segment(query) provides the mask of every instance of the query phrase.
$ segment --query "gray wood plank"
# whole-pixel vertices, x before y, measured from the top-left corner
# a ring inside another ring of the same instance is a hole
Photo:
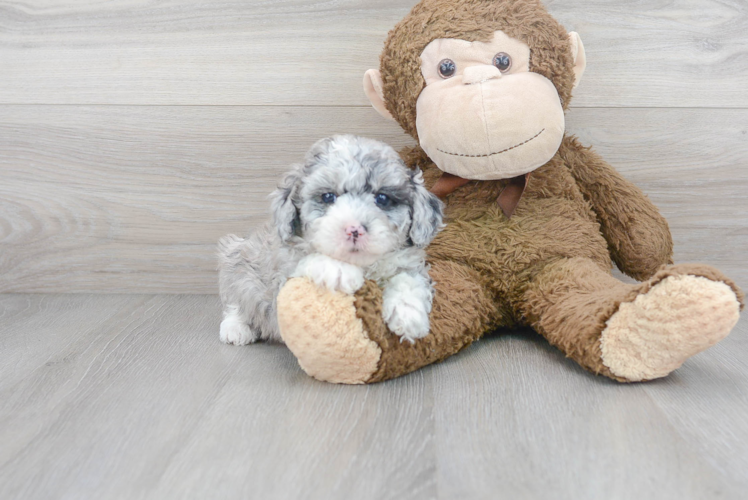
[[[78,297],[71,295],[51,295],[45,296],[9,295],[0,295],[0,324],[4,333],[0,338],[0,351],[6,361],[13,361],[0,364],[0,391],[6,390],[28,377],[32,377],[36,369],[65,365],[72,360],[58,357],[59,351],[66,350],[74,351],[79,347],[76,343],[81,336],[93,335],[95,330],[119,317],[124,311],[129,312],[133,303],[144,300],[125,296],[92,296]]]
[[[4,106],[0,108],[0,292],[41,292],[216,293],[214,246],[219,237],[229,232],[242,233],[267,218],[267,196],[282,173],[318,138],[334,133],[351,132],[385,140],[397,148],[413,142],[394,125],[384,121],[370,108],[278,107]],[[644,189],[669,219],[676,243],[678,261],[701,261],[727,268],[746,287],[748,280],[741,262],[748,242],[744,213],[748,213],[748,110],[650,109],[574,109],[569,114],[569,130],[594,147],[621,172]]]
[[[279,373],[277,366],[258,366],[255,354],[229,381],[190,437],[180,448],[154,489],[153,498],[223,498],[364,499],[435,498],[432,403],[431,379],[426,372],[395,383],[368,387],[336,386],[299,379],[295,367],[292,375]]]
[[[725,484],[734,483],[739,485],[742,497],[748,490],[748,411],[748,367],[745,360],[748,354],[748,322],[744,311],[742,320],[727,339],[688,362],[684,368],[672,376],[658,383],[645,385],[644,389],[655,402],[667,421],[669,427],[676,433],[690,452],[701,457],[710,467],[720,471],[725,478]]]
[[[568,117],[568,129],[588,145],[592,146],[612,165],[640,187],[655,203],[668,220],[674,238],[676,262],[702,262],[720,267],[748,289],[748,272],[743,263],[748,243],[748,198],[745,194],[748,190],[748,112],[740,111],[684,109],[678,110],[652,109],[631,110],[617,109],[572,110]]]
[[[75,291],[216,293],[214,247],[219,237],[229,232],[242,233],[268,218],[267,196],[291,164],[302,160],[307,149],[318,139],[336,133],[357,133],[383,139],[397,147],[412,142],[397,127],[382,120],[373,109],[350,108],[137,107],[9,106],[0,115],[0,291]]]
[[[655,0],[643,2],[638,0],[584,0],[571,2],[547,0],[548,9],[570,31],[580,32],[587,55],[587,69],[580,86],[576,90],[573,106],[592,107],[746,107],[748,78],[748,39],[745,35],[748,24],[748,4],[741,0]]]
[[[20,322],[0,323],[0,338],[12,348],[0,350],[3,375],[14,372],[8,366],[22,364],[26,372],[3,385],[0,396],[0,497],[6,499],[95,498],[411,498],[434,498],[430,378],[424,373],[391,386],[351,387],[322,384],[304,375],[287,349],[281,345],[258,345],[242,348],[220,344],[217,333],[220,307],[216,296],[11,296],[0,296],[0,315],[21,317],[26,310],[27,326]],[[40,342],[57,333],[66,338],[51,355],[23,357],[22,344]],[[102,324],[95,311],[116,309],[121,311]]]
[[[733,335],[714,348],[693,358],[669,378],[652,383],[621,385],[584,372],[532,332],[511,332],[486,338],[449,360],[388,383],[362,387],[338,386],[316,382],[305,375],[283,345],[224,346],[216,339],[220,309],[216,296],[88,295],[0,295],[0,497],[7,499],[102,498],[295,498],[308,499],[467,498],[486,499],[546,498],[741,499],[748,486],[748,370],[743,361],[748,351],[748,323],[744,317]]]
[[[314,0],[227,2],[169,2],[147,3],[118,0],[109,2],[35,3],[0,1],[0,103],[75,104],[134,104],[363,105],[367,102],[360,86],[364,71],[378,65],[378,56],[388,31],[410,10],[416,0],[337,0],[333,2]],[[562,2],[547,1],[550,10],[568,29],[580,32],[588,52],[589,67],[585,80],[578,91],[574,106],[656,107],[747,107],[748,6],[740,0],[617,1],[593,0]]]
[[[621,385],[586,373],[532,332],[485,339],[434,370],[436,441],[440,498],[521,499],[663,499],[744,498],[748,487],[747,458],[748,371],[744,365],[746,324],[745,317],[736,331],[720,345],[688,361],[678,372],[663,380],[642,384]]]

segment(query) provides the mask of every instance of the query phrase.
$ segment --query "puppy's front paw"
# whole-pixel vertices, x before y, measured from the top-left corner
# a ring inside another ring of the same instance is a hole
[[[432,298],[431,291],[423,279],[402,274],[393,278],[385,288],[383,296],[383,318],[392,332],[400,336],[402,341],[407,340],[413,343],[418,339],[427,336],[430,328],[429,319]]]
[[[401,341],[407,340],[413,343],[418,339],[425,337],[429,332],[429,316],[422,304],[405,301],[400,303],[386,302],[383,303],[383,317],[391,331],[401,337]]]
[[[363,271],[360,267],[336,260],[321,254],[314,254],[306,257],[300,261],[292,277],[307,277],[318,286],[326,288],[332,291],[340,291],[346,294],[352,295],[364,285],[364,276]]]
[[[226,314],[225,318],[221,323],[219,337],[222,342],[227,344],[242,345],[246,345],[256,341],[257,337],[252,331],[247,323],[242,321],[235,313],[231,312]]]

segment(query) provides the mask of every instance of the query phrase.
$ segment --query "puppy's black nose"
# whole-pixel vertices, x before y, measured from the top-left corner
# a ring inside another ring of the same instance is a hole
[[[354,240],[354,241],[365,234],[365,229],[360,225],[353,225],[346,228],[346,233],[349,238]]]

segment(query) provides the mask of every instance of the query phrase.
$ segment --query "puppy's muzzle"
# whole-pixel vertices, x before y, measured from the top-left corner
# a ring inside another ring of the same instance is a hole
[[[348,236],[348,240],[353,242],[355,244],[359,238],[363,237],[366,233],[365,228],[361,225],[351,225],[346,228],[346,235]]]

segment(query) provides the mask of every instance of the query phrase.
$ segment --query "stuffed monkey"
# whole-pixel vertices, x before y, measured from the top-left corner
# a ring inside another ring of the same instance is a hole
[[[644,381],[666,376],[688,358],[725,338],[737,322],[744,296],[735,284],[714,268],[702,264],[672,265],[672,242],[667,223],[644,194],[593,152],[565,133],[564,113],[585,68],[585,51],[577,33],[567,33],[538,0],[423,0],[390,32],[381,55],[381,69],[367,71],[363,86],[377,112],[398,122],[421,145],[401,153],[408,166],[422,168],[428,186],[446,202],[445,227],[427,250],[436,289],[429,335],[412,344],[389,332],[381,316],[382,291],[370,281],[353,296],[331,293],[299,278],[288,281],[278,297],[278,317],[282,336],[306,373],[325,381],[343,383],[370,383],[397,377],[454,354],[496,328],[529,325],[585,369],[623,382]],[[642,283],[626,284],[611,276],[611,258],[621,271]]]

